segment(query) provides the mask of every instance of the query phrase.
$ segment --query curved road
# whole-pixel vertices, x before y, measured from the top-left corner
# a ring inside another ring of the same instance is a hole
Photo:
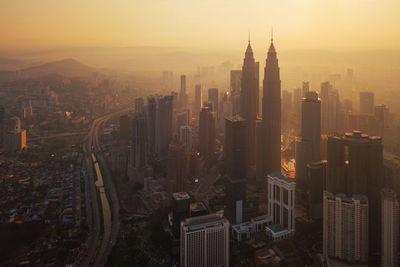
[[[107,260],[108,256],[117,240],[120,225],[119,216],[119,202],[115,186],[106,162],[103,155],[99,138],[101,129],[107,121],[114,117],[122,114],[128,112],[128,108],[120,111],[101,117],[93,121],[87,140],[83,147],[85,154],[87,169],[87,177],[89,186],[91,211],[92,217],[91,233],[88,242],[88,257],[82,262],[81,266],[104,266]],[[98,182],[96,187],[93,166],[97,167],[97,172]],[[103,220],[104,229],[102,237],[100,231],[100,220]],[[97,196],[97,191],[99,192],[101,204]],[[102,218],[98,208],[101,208],[103,216]]]

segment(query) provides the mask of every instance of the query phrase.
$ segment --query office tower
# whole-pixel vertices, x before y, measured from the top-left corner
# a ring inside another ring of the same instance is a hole
[[[247,131],[248,129],[247,137],[248,155],[247,154],[248,165],[255,165],[256,133],[255,134],[256,127],[256,121],[258,112],[257,108],[258,92],[258,87],[257,74],[259,71],[258,66],[255,62],[252,49],[249,41],[245,54],[245,57],[243,63],[241,84],[240,109],[241,111],[239,115],[247,121]]]
[[[163,160],[166,159],[168,152],[168,146],[172,140],[172,135],[173,105],[174,99],[172,95],[170,96],[165,96],[159,100],[158,104],[157,119],[157,125],[156,140],[157,152],[159,159]]]
[[[143,113],[144,111],[144,99],[141,97],[135,99],[135,105],[134,103],[135,112],[139,113]]]
[[[174,144],[169,144],[168,156],[167,161],[167,176],[169,191],[171,193],[175,192],[186,191],[189,173],[189,154],[187,153],[185,145],[182,143],[178,143]]]
[[[261,172],[265,175],[276,171],[280,172],[281,166],[281,88],[280,71],[276,51],[271,37],[271,43],[269,49],[264,71],[263,92],[263,109],[262,113],[263,117],[263,123],[264,137],[261,144],[256,146],[263,151],[262,162],[261,166],[257,166],[257,168],[262,168]]]
[[[181,246],[180,253],[181,261],[180,263],[182,267],[190,267],[205,266],[210,267],[225,266],[229,266],[229,221],[217,214],[210,214],[210,215],[188,218],[181,222]]]
[[[294,126],[296,135],[299,135],[301,132],[301,103],[302,95],[301,88],[295,88],[293,91],[293,106],[294,122]]]
[[[175,128],[174,132],[179,139],[180,135],[180,128],[183,126],[188,126],[189,124],[189,110],[188,110],[181,112],[177,114],[176,115],[175,125],[174,128]]]
[[[371,115],[374,114],[374,93],[372,92],[360,92],[360,113],[363,114],[367,114]]]
[[[180,232],[181,221],[187,218],[189,218],[190,214],[190,204],[191,200],[189,194],[186,192],[174,192],[172,195],[172,215],[173,233],[175,237],[179,237],[181,230]]]
[[[26,148],[26,130],[22,129],[21,128],[21,122],[19,118],[17,117],[11,117],[7,122],[7,134],[6,132],[4,147],[5,151],[10,152],[14,152],[19,151],[25,148]]]
[[[199,113],[201,108],[202,108],[202,88],[201,84],[197,84],[195,87],[195,94],[194,105],[193,109],[194,113],[198,114]]]
[[[382,140],[384,140],[387,134],[387,130],[389,127],[389,108],[385,105],[378,105],[380,106],[375,106],[375,114],[376,128],[374,132],[379,136],[381,136]],[[386,131],[386,135],[385,134]]]
[[[242,70],[231,70],[230,75],[230,87],[231,93],[232,111],[232,115],[238,115],[240,112],[240,102],[241,88]]]
[[[307,175],[306,174],[306,168],[307,164],[311,162],[318,161],[321,159],[320,151],[321,129],[321,103],[316,92],[307,92],[305,96],[302,99],[301,132],[301,138],[296,138],[296,178],[299,184],[305,184]]]
[[[369,225],[370,253],[379,252],[380,243],[380,231],[375,231],[380,228],[381,221],[380,218],[380,190],[382,186],[383,168],[383,152],[381,138],[374,136],[369,136],[358,131],[354,131],[351,133],[347,133],[342,137],[338,137],[332,136],[328,137],[328,152],[327,161],[328,159],[327,171],[326,190],[334,194],[343,193],[347,195],[361,194],[368,196],[369,206]]]
[[[179,137],[180,135],[180,141],[184,144],[185,144],[187,150],[191,150],[192,148],[192,127],[188,126],[181,126],[180,128],[180,132]]]
[[[130,124],[131,128],[132,139],[131,140],[131,146],[134,154],[133,159],[133,165],[137,168],[141,168],[146,165],[147,143],[147,123],[144,114],[136,113],[132,116]]]
[[[292,93],[286,90],[283,90],[282,93],[282,128],[284,129],[288,129],[289,125],[289,118],[292,111]]]
[[[226,186],[226,191],[227,207],[225,215],[232,225],[243,223],[243,211],[246,199],[247,165],[247,146],[248,122],[239,116],[235,116],[226,119],[226,128],[225,132],[226,140],[224,150],[225,157],[226,171],[228,182]]]
[[[363,195],[354,195],[350,198],[343,194],[335,194],[325,191],[323,198],[323,252],[324,256],[327,261],[328,266],[368,266],[368,254],[369,236],[368,232],[369,222],[368,218],[369,214],[368,208],[369,204],[368,198]],[[373,226],[376,232],[376,226]]]
[[[129,140],[131,136],[130,118],[129,115],[121,115],[119,120],[120,126],[120,136],[122,139]]]
[[[208,101],[212,103],[213,107],[213,112],[215,112],[218,117],[218,106],[219,102],[218,97],[218,88],[210,88],[208,91]]]
[[[151,159],[153,159],[156,153],[156,132],[157,118],[156,120],[157,114],[157,102],[155,98],[154,97],[150,97],[149,96],[146,110],[147,120],[147,125],[148,131],[147,129],[148,137],[148,143],[149,155]]]
[[[381,258],[381,267],[393,267],[398,266],[398,259],[399,237],[399,202],[396,194],[393,190],[388,188],[384,188],[381,192],[381,197],[382,225],[381,229],[382,233]]]
[[[339,103],[339,95],[337,90],[333,88],[333,86],[329,82],[321,83],[321,127],[323,133],[333,133],[337,131],[338,125]]]
[[[325,184],[326,176],[326,169],[327,161],[320,161],[316,162],[312,162],[307,165],[307,173],[308,195],[308,217],[313,220],[322,219],[323,211],[323,193]]]
[[[295,191],[296,183],[292,180],[284,176],[279,172],[274,172],[267,175],[268,205],[268,215],[272,220],[272,225],[267,226],[267,233],[272,239],[277,240],[292,236],[295,232]]]
[[[225,133],[225,119],[232,116],[233,113],[232,102],[230,98],[231,96],[229,92],[230,91],[228,91],[224,93],[223,98],[220,104],[220,113],[219,128],[221,132]]]
[[[310,91],[310,82],[308,81],[304,81],[302,84],[302,97],[305,97],[308,92]]]
[[[213,107],[213,103],[209,101],[207,101],[203,103],[203,107],[208,109],[210,113],[211,112],[215,112],[214,108]]]
[[[214,113],[210,111],[208,107],[204,107],[200,113],[199,132],[199,150],[201,155],[205,158],[214,155],[215,149],[216,138],[215,123],[215,118]]]
[[[186,87],[186,77],[185,75],[181,75],[180,80],[180,91],[179,96],[180,108],[182,109],[186,108],[187,104],[187,98]]]

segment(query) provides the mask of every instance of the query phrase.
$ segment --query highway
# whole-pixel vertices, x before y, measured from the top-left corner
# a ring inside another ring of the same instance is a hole
[[[105,266],[108,256],[117,240],[120,226],[119,215],[119,201],[112,177],[102,152],[100,140],[100,131],[107,121],[114,117],[128,112],[128,108],[118,112],[112,113],[94,120],[91,126],[86,142],[83,146],[87,173],[86,177],[89,187],[90,200],[89,203],[90,217],[92,218],[90,227],[91,231],[88,240],[88,253],[86,258],[82,261],[81,266]],[[101,234],[101,219],[103,223],[103,231]],[[95,177],[97,177],[97,181],[95,183]],[[98,193],[100,198],[96,197]]]

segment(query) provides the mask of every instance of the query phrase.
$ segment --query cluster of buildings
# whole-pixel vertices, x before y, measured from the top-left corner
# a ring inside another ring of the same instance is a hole
[[[80,162],[77,155],[70,154],[63,157],[50,157],[44,160],[10,160],[2,159],[0,163],[1,202],[0,221],[4,227],[9,227],[10,231],[17,225],[21,231],[24,231],[28,238],[33,235],[38,237],[34,240],[27,240],[23,245],[17,241],[10,242],[10,246],[12,258],[2,259],[2,264],[9,265],[17,265],[22,262],[30,264],[38,264],[39,258],[41,264],[54,264],[57,258],[53,257],[69,246],[62,260],[66,263],[73,264],[82,260],[86,248],[83,237],[88,234],[81,224],[85,213],[84,208],[83,188],[81,186],[80,163],[70,164],[71,160]],[[39,233],[33,233],[28,230],[35,231]]]

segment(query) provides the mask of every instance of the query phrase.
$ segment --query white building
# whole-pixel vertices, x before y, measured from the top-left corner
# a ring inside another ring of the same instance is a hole
[[[181,242],[180,246],[181,266],[186,267],[192,267],[205,266],[209,267],[220,266],[229,266],[229,221],[218,214],[211,214],[209,215],[188,218],[182,221],[181,222]]]
[[[382,223],[381,227],[382,235],[381,260],[381,267],[391,267],[398,266],[398,262],[399,224],[399,203],[396,194],[393,190],[384,188],[381,192],[381,205]]]
[[[335,195],[325,190],[323,198],[323,252],[329,266],[368,266],[368,198],[363,195],[355,195],[350,198],[343,194],[339,194]]]
[[[267,175],[268,183],[267,187],[268,193],[268,214],[272,220],[272,224],[266,227],[266,233],[274,240],[278,240],[290,237],[295,234],[295,191],[296,183],[291,179],[284,176],[280,172],[275,172]]]
[[[192,149],[192,128],[189,126],[181,126],[180,128],[180,132],[179,137],[180,135],[180,141],[185,144],[187,149],[190,150]]]

